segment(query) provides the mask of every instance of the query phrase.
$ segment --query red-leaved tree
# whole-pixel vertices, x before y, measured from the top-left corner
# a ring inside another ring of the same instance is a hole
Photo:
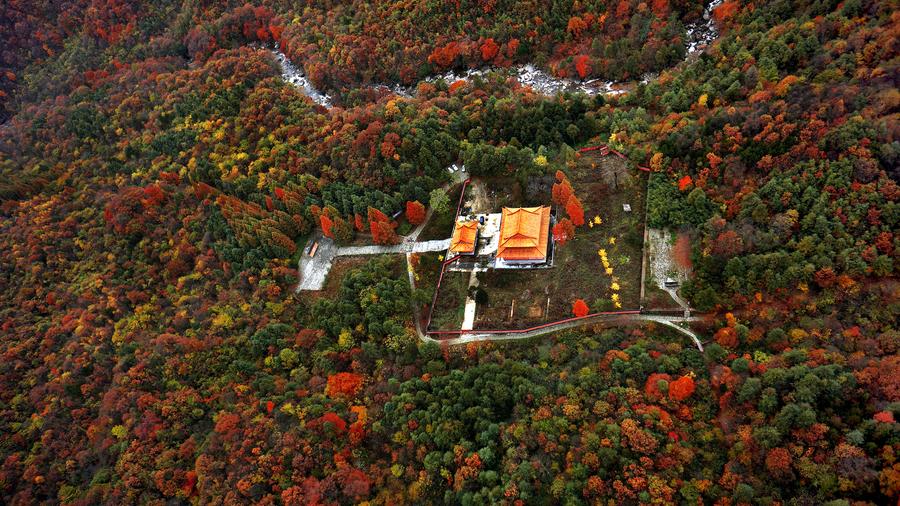
[[[355,396],[361,388],[364,378],[362,375],[346,372],[341,372],[328,377],[326,387],[326,394],[332,397],[342,397],[351,398]]]
[[[406,217],[409,222],[414,225],[418,225],[424,222],[426,214],[425,206],[418,201],[407,201],[406,206]]]
[[[575,317],[581,317],[586,316],[589,312],[589,307],[583,299],[577,299],[573,304],[572,308],[572,312]]]
[[[576,70],[578,74],[581,79],[585,79],[589,75],[591,71],[589,59],[588,55],[578,55],[574,60]]]
[[[499,50],[499,47],[496,43],[493,38],[487,38],[480,48],[482,59],[487,62],[493,59],[497,54]]]
[[[575,237],[575,228],[571,221],[567,218],[563,218],[559,222],[555,224],[552,230],[553,235],[553,239],[559,246],[563,246],[568,241]]]
[[[565,205],[566,212],[574,225],[577,226],[581,226],[585,224],[584,215],[584,210],[581,202],[575,195],[571,195]]]

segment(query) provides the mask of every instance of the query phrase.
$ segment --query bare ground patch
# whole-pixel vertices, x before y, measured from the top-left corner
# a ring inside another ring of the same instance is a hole
[[[648,236],[648,281],[657,292],[648,292],[647,307],[665,309],[676,307],[689,308],[688,303],[678,295],[677,288],[690,278],[691,273],[689,256],[690,246],[690,240],[687,234],[675,234],[667,230],[650,228]],[[660,297],[659,291],[669,294],[669,301],[664,296]]]

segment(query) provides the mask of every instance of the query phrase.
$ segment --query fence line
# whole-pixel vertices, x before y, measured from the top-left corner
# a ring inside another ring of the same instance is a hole
[[[452,258],[442,263],[438,281],[435,288],[431,305],[429,307],[428,318],[425,327],[425,333],[430,334],[429,328],[431,325],[434,307],[435,307],[439,291],[447,265],[459,259],[462,255],[457,255]]]
[[[552,326],[583,320],[600,316],[615,316],[641,314],[642,309],[600,312],[578,317],[574,317],[547,323],[524,329],[506,329],[430,330],[434,309],[447,265],[458,260],[463,255],[456,255],[442,263],[439,276],[428,313],[428,317],[425,326],[425,334],[432,336],[441,336],[471,334],[522,334],[539,330]],[[621,158],[626,159],[623,154],[604,145],[597,145],[579,149],[579,152],[587,152],[599,150],[606,152],[611,152]],[[459,215],[464,198],[466,189],[472,178],[467,178],[463,183],[458,203],[454,225]],[[639,170],[650,172],[649,168],[638,166]]]
[[[578,150],[579,153],[583,153],[595,151],[600,150],[602,155],[605,155],[611,153],[623,159],[627,159],[625,155],[620,152],[605,145],[599,144],[601,145],[597,145],[585,147]],[[637,165],[636,168],[639,170],[646,172],[653,172],[650,168]]]
[[[438,281],[437,282],[434,292],[431,305],[429,306],[428,317],[425,326],[425,333],[428,335],[432,320],[434,308],[435,307],[439,291],[447,265],[459,259],[462,255],[456,255],[442,263]],[[465,195],[465,191],[471,180],[471,178],[467,178],[463,183],[460,194],[454,220],[454,228],[458,218]]]
[[[545,323],[537,326],[524,329],[484,329],[432,331],[426,331],[427,334],[440,336],[445,335],[478,334],[522,334],[543,329],[548,327],[587,319],[599,316],[615,316],[641,314],[641,310],[624,310],[620,311],[611,311],[594,313],[578,317],[573,317],[557,321]]]

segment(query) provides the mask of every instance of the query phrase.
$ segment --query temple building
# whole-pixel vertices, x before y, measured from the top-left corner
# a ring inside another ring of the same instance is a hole
[[[473,268],[514,268],[548,267],[552,265],[553,243],[550,238],[553,217],[549,206],[502,208],[500,213],[459,216],[455,222],[447,257],[464,256],[454,265],[453,270],[467,270]]]
[[[551,214],[548,205],[528,208],[503,208],[501,212],[500,233],[496,255],[495,268],[546,263],[548,257]]]
[[[449,250],[452,255],[474,255],[478,236],[478,228],[479,222],[475,220],[464,220],[456,222],[451,239],[451,244]]]

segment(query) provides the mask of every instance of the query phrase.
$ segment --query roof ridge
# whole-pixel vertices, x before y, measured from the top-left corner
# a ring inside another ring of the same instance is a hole
[[[546,253],[541,246],[547,242],[549,230],[546,230],[550,211],[549,206],[542,205],[533,207],[521,207],[517,208],[503,207],[501,211],[503,218],[501,225],[501,240],[497,251],[498,258],[502,258],[511,252],[518,251],[513,255],[517,258],[536,258],[545,257]]]

